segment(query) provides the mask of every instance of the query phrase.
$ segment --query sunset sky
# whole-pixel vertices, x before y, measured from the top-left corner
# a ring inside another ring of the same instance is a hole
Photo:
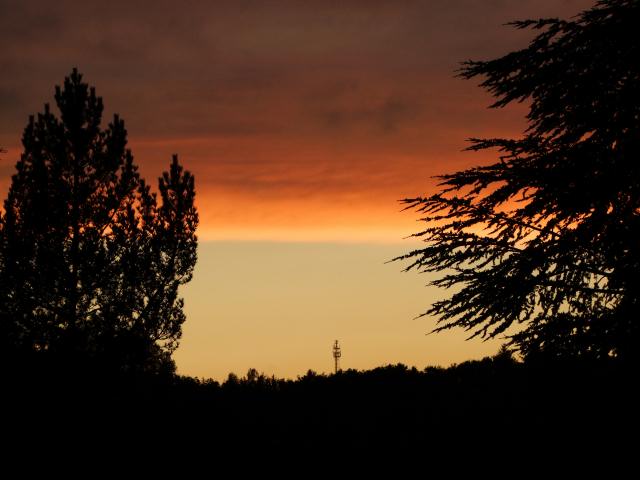
[[[183,289],[187,315],[182,342],[175,356],[180,373],[222,379],[231,371],[243,375],[250,366],[271,375],[293,377],[312,369],[323,373],[332,369],[331,346],[336,338],[343,344],[343,367],[359,369],[400,362],[414,366],[443,365],[494,353],[501,342],[465,341],[466,332],[426,335],[434,326],[433,318],[413,319],[443,292],[425,287],[427,276],[401,272],[403,264],[385,262],[420,245],[403,238],[420,229],[416,213],[402,212],[397,200],[435,191],[431,176],[494,160],[490,153],[462,153],[467,137],[518,136],[524,127],[524,104],[498,111],[486,109],[492,99],[473,82],[454,78],[460,61],[490,59],[526,45],[532,34],[504,26],[507,21],[528,18],[572,16],[594,3],[586,0],[329,0],[164,2],[0,0],[0,144],[7,152],[0,155],[0,190],[3,200],[21,148],[20,137],[29,115],[41,111],[45,102],[53,103],[53,90],[75,66],[104,99],[107,122],[116,111],[127,123],[129,144],[144,177],[152,181],[167,167],[173,152],[195,176],[200,223],[199,260],[193,281]]]

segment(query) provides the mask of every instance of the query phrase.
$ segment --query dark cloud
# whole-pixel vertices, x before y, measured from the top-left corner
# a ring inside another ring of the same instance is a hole
[[[459,165],[465,137],[517,134],[522,125],[522,110],[486,111],[490,98],[473,84],[452,77],[461,60],[492,58],[526,44],[531,35],[502,25],[517,18],[573,15],[591,4],[593,0],[317,0],[229,0],[177,1],[0,0],[0,143],[9,148],[6,164],[16,161],[20,136],[29,114],[42,110],[43,103],[53,101],[54,87],[76,66],[103,97],[108,117],[117,111],[126,121],[131,142],[142,170],[155,176],[174,152],[181,153],[204,187],[233,194],[236,209],[259,208],[264,198],[310,195],[330,201],[360,197],[387,203],[420,190],[429,176]]]
[[[369,128],[375,133],[381,133],[388,134],[396,132],[403,123],[409,123],[414,121],[419,113],[419,108],[415,102],[411,102],[396,98],[389,98],[379,104],[369,107],[332,109],[321,113],[319,115],[322,122],[330,128],[338,130],[342,132],[347,132],[352,128],[356,128],[362,126]]]
[[[121,112],[145,135],[225,133],[220,117],[250,133],[262,130],[270,116],[276,130],[287,131],[287,119],[272,114],[285,102],[304,102],[312,90],[328,86],[326,95],[330,97],[332,84],[395,82],[396,90],[421,78],[426,84],[434,73],[450,75],[458,62],[470,56],[481,58],[512,46],[523,34],[499,27],[505,21],[524,16],[564,15],[578,11],[588,1],[520,0],[325,1],[321,2],[261,1],[138,2],[115,0],[110,2],[1,0],[0,33],[0,63],[3,67],[0,89],[13,93],[12,101],[3,100],[3,133],[18,128],[33,107],[49,100],[53,83],[60,83],[73,66],[77,66],[105,97],[107,108]],[[409,104],[420,98],[406,98],[401,105],[392,102],[367,109],[327,109],[326,117],[346,122],[364,121],[365,117],[376,118],[381,128],[392,131]],[[202,119],[208,115],[219,117],[211,122]]]

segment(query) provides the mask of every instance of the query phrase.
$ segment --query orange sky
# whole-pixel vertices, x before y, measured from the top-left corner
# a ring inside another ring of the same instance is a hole
[[[20,136],[29,115],[42,110],[43,102],[53,102],[53,88],[76,66],[104,99],[107,120],[116,111],[126,120],[131,148],[145,178],[152,179],[168,166],[172,153],[178,153],[185,167],[195,173],[201,222],[199,235],[207,244],[200,256],[203,265],[215,257],[214,241],[235,242],[248,255],[266,248],[264,242],[307,243],[327,242],[382,246],[397,243],[418,228],[411,213],[401,213],[397,200],[434,191],[430,176],[493,160],[490,154],[461,153],[467,137],[516,136],[524,129],[524,105],[497,111],[486,110],[491,99],[472,82],[452,78],[461,60],[492,58],[524,45],[532,35],[502,25],[515,19],[574,15],[592,3],[585,0],[414,0],[276,1],[124,2],[0,0],[0,66],[0,145],[9,151],[0,159],[0,191],[3,197],[20,150]],[[185,292],[189,315],[179,359],[186,373],[221,375],[220,356],[195,362],[197,348],[188,344],[197,325],[207,330],[203,312],[216,307],[196,298],[213,279],[208,272],[198,274]],[[422,289],[413,293],[411,313],[401,309],[387,314],[401,320],[424,311],[433,295]],[[371,343],[362,342],[372,366],[405,357],[387,352],[376,355]],[[287,375],[306,370],[304,361],[292,359],[274,370]],[[451,354],[424,360],[442,362],[465,357],[464,344],[451,348]],[[397,353],[408,350],[394,339],[392,326],[387,333]],[[261,360],[265,366],[276,352],[266,349]],[[239,333],[232,324],[223,323],[227,336]],[[243,313],[248,318],[258,313],[250,308]],[[366,304],[368,293],[362,293],[361,304]],[[281,254],[280,262],[295,261]],[[480,352],[470,348],[467,358]]]

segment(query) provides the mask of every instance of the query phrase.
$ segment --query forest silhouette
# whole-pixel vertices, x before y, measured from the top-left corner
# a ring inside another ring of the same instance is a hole
[[[163,438],[190,438],[196,431],[208,433],[199,448],[220,453],[237,451],[305,455],[331,454],[403,456],[429,459],[444,453],[476,451],[489,463],[507,455],[567,461],[567,445],[586,453],[613,447],[624,460],[626,438],[637,433],[638,421],[635,382],[638,340],[640,192],[640,116],[637,27],[640,7],[636,1],[604,0],[572,21],[554,19],[516,22],[515,27],[540,31],[529,47],[489,62],[467,62],[460,72],[464,78],[485,77],[483,86],[496,96],[496,108],[514,101],[530,101],[529,128],[522,139],[474,139],[471,150],[499,149],[499,163],[441,176],[443,191],[431,197],[406,199],[406,205],[426,214],[427,230],[417,233],[428,245],[401,258],[414,262],[408,267],[442,274],[436,286],[462,288],[426,312],[439,318],[439,329],[460,328],[490,339],[518,327],[497,355],[448,367],[409,368],[398,363],[363,372],[349,369],[328,375],[310,371],[296,379],[277,379],[250,369],[243,378],[231,373],[225,382],[177,375],[171,355],[178,346],[185,317],[178,287],[190,281],[196,260],[198,214],[195,207],[195,179],[175,157],[160,178],[156,194],[137,172],[122,119],[117,116],[102,130],[102,101],[75,68],[54,95],[59,116],[48,107],[30,120],[23,134],[24,151],[17,164],[0,222],[0,347],[4,368],[3,393],[11,438],[44,446],[68,434],[76,439],[117,438],[121,448],[159,448]]]

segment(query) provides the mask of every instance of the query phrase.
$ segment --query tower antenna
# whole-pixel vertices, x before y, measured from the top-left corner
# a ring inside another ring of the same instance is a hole
[[[341,356],[341,349],[339,345],[338,340],[335,340],[333,347],[333,355],[335,366],[335,373],[337,374],[339,370],[339,360]]]

